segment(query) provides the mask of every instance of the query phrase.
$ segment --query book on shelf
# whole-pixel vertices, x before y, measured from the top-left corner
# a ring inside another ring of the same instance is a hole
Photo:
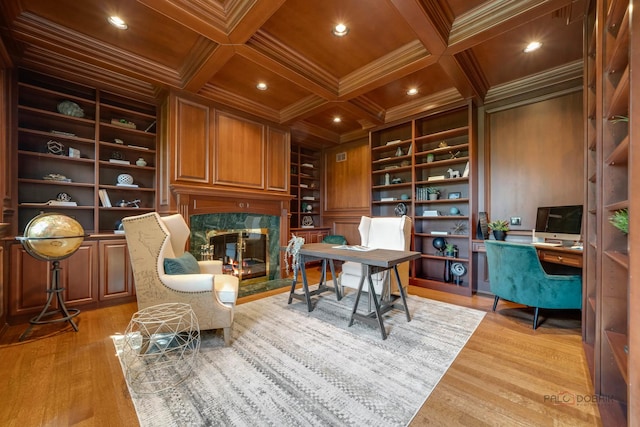
[[[76,201],[67,201],[53,200],[49,200],[46,204],[46,205],[53,206],[78,206]]]
[[[438,235],[436,236],[445,235],[449,235],[449,232],[447,231],[431,231],[431,235]]]
[[[394,197],[381,197],[380,201],[382,202],[395,201],[398,199]]]
[[[122,164],[129,165],[131,164],[130,161],[126,160],[114,159],[109,159],[110,164],[111,163]]]
[[[375,248],[368,247],[360,245],[339,245],[337,246],[332,246],[332,248],[337,249],[342,249],[358,251],[366,252],[367,251],[371,251],[375,249]]]
[[[444,180],[445,178],[445,176],[443,175],[435,175],[433,176],[429,176],[427,180],[428,181],[433,181]]]
[[[46,202],[26,202],[20,203],[20,206],[27,207],[35,207],[58,206],[77,206],[77,202],[65,202],[54,200],[50,200]]]
[[[313,201],[316,199],[312,196],[304,196],[303,195],[302,200]]]
[[[104,189],[100,189],[99,192],[99,197],[103,207],[112,207],[112,205],[108,194],[106,190]]]
[[[423,212],[423,216],[428,217],[435,217],[440,215],[439,211],[437,210],[424,210]]]
[[[116,186],[121,187],[133,188],[137,188],[140,186],[137,184],[133,184],[117,183]]]

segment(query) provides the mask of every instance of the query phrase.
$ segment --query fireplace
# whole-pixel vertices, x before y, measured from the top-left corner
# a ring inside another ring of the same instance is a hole
[[[171,185],[171,197],[168,202],[176,204],[177,211],[187,219],[191,232],[189,242],[189,250],[194,256],[199,257],[203,246],[211,245],[210,237],[223,233],[260,230],[260,234],[266,234],[264,241],[259,243],[257,247],[266,246],[265,257],[251,253],[249,257],[252,264],[256,259],[264,261],[264,275],[248,278],[246,273],[240,281],[239,296],[251,294],[251,290],[268,288],[275,289],[286,277],[281,268],[282,248],[287,245],[288,207],[291,196],[288,192],[272,191],[249,191],[245,189],[227,188],[222,186],[204,187],[178,184]],[[237,240],[224,241],[224,254],[218,254],[219,257],[226,257],[226,244],[238,244]],[[256,274],[257,267],[252,267],[251,275]],[[230,246],[230,251],[235,247]],[[230,236],[224,238],[229,240]]]
[[[280,218],[276,216],[231,212],[233,213],[217,213],[194,215],[190,217],[191,236],[190,241],[190,252],[200,259],[213,259],[222,261],[224,273],[237,275],[240,280],[240,287],[252,284],[279,278],[280,270],[279,266],[280,250]]]
[[[260,278],[264,279],[269,276],[269,258],[268,229],[251,229],[211,230],[206,233],[207,244],[203,246],[205,257],[209,259],[223,261],[223,273],[237,276],[242,281],[249,279]]]

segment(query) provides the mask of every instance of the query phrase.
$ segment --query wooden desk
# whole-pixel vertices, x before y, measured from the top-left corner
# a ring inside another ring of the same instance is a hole
[[[383,322],[382,315],[393,308],[401,308],[406,312],[407,322],[411,320],[406,301],[406,293],[401,281],[397,268],[398,264],[420,258],[420,252],[377,249],[369,251],[361,251],[333,248],[333,244],[313,243],[303,245],[299,251],[299,266],[302,274],[304,294],[295,294],[295,277],[292,284],[288,303],[290,304],[294,298],[306,301],[309,311],[314,310],[309,297],[332,289],[325,284],[326,272],[326,260],[330,262],[336,295],[339,299],[341,298],[333,268],[333,260],[356,262],[362,264],[363,273],[360,281],[350,319],[349,326],[353,324],[354,318],[380,328],[382,338],[386,339],[387,335]],[[393,296],[387,301],[379,301],[373,285],[372,275],[390,269],[394,270],[401,297]],[[318,289],[314,291],[309,291],[305,268],[305,263],[317,259],[323,260],[323,268]],[[368,313],[358,313],[357,309],[365,278],[368,282],[370,295],[374,302],[375,310]],[[399,298],[403,299],[401,306],[396,303]]]
[[[582,268],[582,250],[577,249],[573,249],[569,247],[553,246],[535,246],[540,260],[546,262],[563,265],[571,267]],[[472,251],[484,253],[486,251],[483,240],[473,241]]]

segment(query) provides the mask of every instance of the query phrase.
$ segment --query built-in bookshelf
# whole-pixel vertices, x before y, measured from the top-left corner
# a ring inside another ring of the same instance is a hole
[[[56,211],[74,217],[88,233],[113,232],[122,217],[155,210],[156,154],[156,106],[98,89],[23,69],[18,71],[17,141],[18,234],[24,229],[30,220],[41,212]]]
[[[636,17],[634,21],[629,0],[600,0],[595,2],[586,22],[585,69],[586,176],[585,195],[587,209],[583,280],[583,340],[604,425],[625,425],[640,418],[640,408],[637,404],[637,389],[640,384],[637,365],[631,362],[639,350],[637,339],[637,309],[639,280],[633,275],[632,255],[639,244],[638,234],[633,234],[634,217],[632,189],[638,163],[634,161],[634,147],[640,139],[640,134],[632,134],[632,124],[640,117],[633,109],[634,100],[632,84],[634,68],[640,65],[637,57],[638,44],[631,36],[633,27],[638,27],[640,22]],[[624,211],[628,212],[629,233],[623,231],[612,225],[611,216]]]
[[[413,263],[410,275],[410,284],[471,296],[472,259],[471,240],[473,227],[472,162],[475,146],[473,123],[473,109],[471,104],[464,104],[401,123],[374,130],[370,135],[371,163],[371,216],[395,216],[406,214],[413,219],[413,249],[422,253],[421,258]],[[442,240],[455,247],[454,252],[448,254],[435,246]],[[466,273],[457,280],[450,272],[453,264]]]
[[[291,144],[290,172],[290,192],[293,197],[290,203],[290,229],[313,228],[322,227],[321,208],[321,155],[320,151],[301,146],[296,144]]]

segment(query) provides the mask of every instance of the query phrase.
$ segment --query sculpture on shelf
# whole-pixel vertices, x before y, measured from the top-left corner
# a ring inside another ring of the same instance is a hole
[[[459,178],[460,176],[460,172],[451,168],[450,167],[447,171],[449,174],[449,178]]]
[[[65,145],[57,141],[53,140],[49,140],[47,143],[47,149],[50,154],[61,155],[64,153]]]
[[[118,204],[119,207],[131,207],[138,208],[140,207],[139,204],[141,201],[140,199],[134,199],[136,200],[129,201],[121,200]]]

